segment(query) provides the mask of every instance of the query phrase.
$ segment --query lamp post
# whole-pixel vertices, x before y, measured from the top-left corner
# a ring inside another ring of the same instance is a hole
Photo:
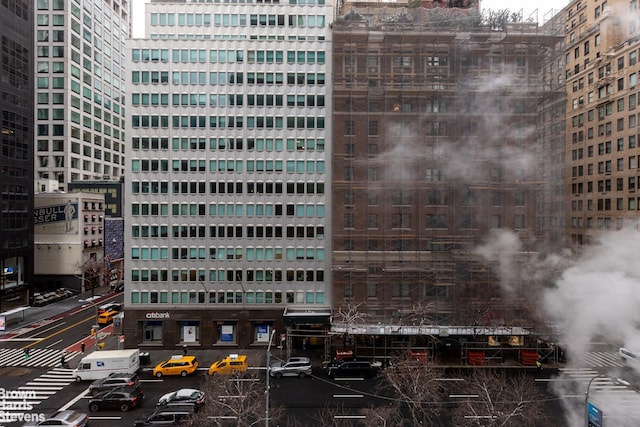
[[[624,385],[628,387],[631,384],[623,379],[611,377],[605,374],[599,374],[590,379],[587,388],[585,396],[585,427],[601,427],[601,424],[597,425],[595,424],[591,425],[589,422],[590,409],[589,406],[590,388],[595,379],[602,378],[609,378],[614,380],[616,384]],[[594,407],[598,412],[600,410],[594,406]]]
[[[272,330],[269,337],[269,342],[266,354],[266,363],[267,367],[266,372],[266,397],[265,420],[265,427],[269,427],[269,422],[270,414],[269,416],[270,396],[270,374],[271,352],[271,348],[272,340],[275,330]]]

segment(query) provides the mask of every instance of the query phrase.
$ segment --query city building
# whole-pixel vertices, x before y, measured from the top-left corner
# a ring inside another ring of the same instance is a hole
[[[538,287],[512,267],[538,255],[545,240],[545,191],[541,133],[540,109],[553,108],[562,116],[562,85],[543,83],[543,69],[563,41],[564,25],[547,26],[506,20],[488,22],[480,17],[477,4],[452,9],[439,2],[426,2],[420,6],[394,3],[343,2],[333,26],[333,91],[334,107],[332,141],[333,247],[332,262],[334,334],[340,332],[338,346],[382,353],[412,346],[464,360],[470,347],[480,351],[515,349],[537,342],[526,342],[537,317],[530,296]]]
[[[640,22],[637,1],[610,0],[606,2],[590,1],[573,1],[566,8],[566,59],[565,74],[568,96],[566,130],[566,159],[568,170],[566,179],[568,244],[578,253],[585,246],[595,242],[598,234],[611,230],[618,230],[626,226],[636,227],[640,198],[636,193],[640,179],[640,150],[638,146],[638,81],[640,66],[638,62]]]
[[[58,190],[66,191],[68,182],[86,180],[119,180],[124,172],[125,121],[124,98],[125,63],[124,50],[129,31],[129,2],[125,0],[101,0],[92,2],[76,0],[36,0],[34,4],[36,38],[34,55],[35,67],[35,175],[37,179],[52,179],[58,182]]]
[[[2,131],[0,135],[0,235],[0,314],[7,308],[26,304],[28,300],[28,292],[33,280],[33,222],[32,218],[34,177],[33,170],[33,104],[34,66],[33,51],[34,39],[33,2],[29,0],[17,0],[0,3],[0,96],[0,113],[2,117]]]
[[[127,134],[131,141],[126,147],[127,170],[125,190],[125,346],[232,346],[267,345],[272,332],[285,333],[286,324],[313,323],[325,329],[329,321],[331,300],[331,246],[330,161],[331,107],[330,58],[332,7],[323,0],[300,2],[292,0],[280,2],[151,1],[145,8],[145,39],[131,39],[127,47]]]
[[[62,287],[82,292],[92,291],[104,285],[105,266],[104,253],[104,195],[88,193],[40,193],[35,196],[34,209],[34,278],[35,288],[40,292],[53,291]]]

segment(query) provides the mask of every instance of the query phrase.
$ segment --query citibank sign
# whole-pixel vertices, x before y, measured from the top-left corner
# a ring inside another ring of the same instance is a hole
[[[170,319],[170,313],[168,312],[159,312],[155,311],[157,312],[150,312],[146,313],[145,317],[148,319]]]

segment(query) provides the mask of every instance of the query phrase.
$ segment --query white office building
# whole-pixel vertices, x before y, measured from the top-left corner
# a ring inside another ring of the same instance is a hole
[[[125,214],[126,315],[124,326],[127,346],[246,346],[266,343],[274,329],[280,338],[286,327],[311,327],[327,322],[331,298],[330,275],[330,154],[331,114],[330,55],[332,7],[323,0],[258,2],[250,1],[151,1],[145,9],[145,38],[130,40],[127,49],[127,130],[131,143],[126,145]]]
[[[124,174],[125,118],[124,102],[125,58],[125,44],[129,31],[129,2],[125,0],[35,0],[36,27],[35,57],[36,71],[35,106],[36,110],[35,149],[35,180],[55,180],[58,184],[58,190],[65,191],[67,182],[87,180],[117,180]]]

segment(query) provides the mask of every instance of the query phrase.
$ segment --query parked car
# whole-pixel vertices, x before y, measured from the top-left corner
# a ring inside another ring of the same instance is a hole
[[[53,415],[47,416],[40,420],[29,422],[23,425],[23,427],[53,426],[83,427],[87,426],[89,418],[88,414],[71,410],[67,410],[63,411],[60,411]]]
[[[139,384],[139,378],[137,374],[121,373],[112,373],[105,378],[95,380],[89,387],[89,394],[93,396],[98,394],[101,392],[118,387],[127,386],[132,387]]]
[[[198,366],[198,362],[196,356],[188,356],[176,355],[167,360],[160,363],[153,369],[153,375],[159,378],[165,375],[179,375],[184,376],[196,372]]]
[[[303,378],[312,374],[311,360],[307,357],[293,357],[284,362],[278,362],[271,364],[270,375],[276,378],[280,378],[284,376],[296,376]]]
[[[370,377],[375,376],[376,370],[369,361],[338,361],[329,364],[326,369],[327,375],[332,378],[337,377]]]
[[[187,388],[183,388],[161,396],[156,406],[164,406],[189,405],[194,405],[196,411],[205,404],[205,393],[199,390]]]
[[[89,409],[93,412],[103,409],[119,409],[123,412],[125,412],[140,405],[144,397],[144,391],[139,383],[136,387],[120,387],[100,393],[89,400]]]
[[[150,414],[148,414],[134,421],[134,426],[165,426],[169,425],[192,426],[194,425],[193,415],[195,410],[193,405],[185,405],[183,406],[160,407]]]

